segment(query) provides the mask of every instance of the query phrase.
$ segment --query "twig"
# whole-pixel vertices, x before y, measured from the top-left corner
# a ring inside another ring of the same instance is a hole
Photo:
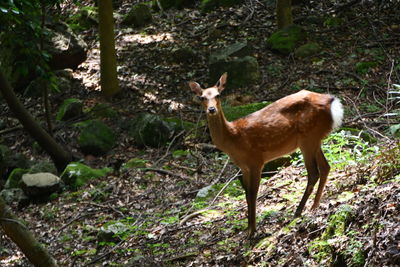
[[[163,174],[169,175],[182,178],[183,179],[189,179],[191,178],[185,175],[182,175],[174,173],[173,172],[161,169],[153,168],[143,168],[145,169],[141,169],[145,172],[149,171],[156,172]]]
[[[182,225],[187,221],[192,218],[205,212],[209,210],[211,208],[210,206],[208,207],[207,208],[196,211],[188,215],[187,215],[183,218],[182,219],[179,223],[181,225]]]
[[[90,262],[83,266],[88,266],[93,264],[97,262],[105,257],[110,254],[118,248],[124,243],[127,241],[125,240],[123,240],[121,241],[112,248],[103,254],[97,257]]]
[[[9,133],[15,131],[22,129],[23,129],[23,126],[18,126],[11,128],[2,130],[0,131],[0,135]]]
[[[234,179],[239,175],[240,171],[238,171],[234,176],[229,179],[229,180],[217,194],[210,204],[211,206],[214,203],[219,196],[225,189],[233,180]]]
[[[178,137],[179,137],[185,132],[184,130],[180,132],[176,135],[175,135],[169,144],[166,151],[164,155],[153,164],[153,167],[155,167],[159,164],[158,163],[165,159],[168,155],[171,147],[172,147],[172,145]]]
[[[123,217],[124,216],[125,216],[122,212],[110,206],[104,205],[103,205],[96,203],[84,201],[80,202],[83,204],[86,204],[91,205],[106,209],[110,209],[119,214]]]

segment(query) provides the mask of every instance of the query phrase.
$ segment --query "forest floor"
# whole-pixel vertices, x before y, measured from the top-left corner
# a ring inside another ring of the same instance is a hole
[[[192,79],[208,87],[208,57],[211,52],[237,41],[249,41],[260,66],[261,80],[258,84],[225,92],[223,96],[238,103],[273,101],[302,89],[331,93],[341,98],[345,111],[344,126],[364,130],[368,138],[341,129],[323,148],[332,167],[320,208],[311,213],[312,195],[302,217],[293,220],[293,213],[305,188],[306,174],[300,155],[294,154],[291,165],[264,173],[257,203],[257,234],[251,241],[246,238],[246,205],[243,191],[237,181],[238,169],[220,151],[197,146],[198,143],[211,143],[205,125],[199,124],[198,130],[204,133],[200,141],[189,134],[166,148],[138,148],[113,120],[105,121],[119,133],[118,145],[106,157],[81,156],[76,143],[77,132],[67,124],[59,128],[58,136],[90,166],[100,168],[113,165],[117,159],[123,162],[136,158],[148,168],[121,169],[92,182],[75,192],[66,191],[49,203],[33,203],[25,207],[12,207],[56,259],[60,266],[367,266],[400,266],[400,182],[399,144],[389,133],[389,127],[396,122],[384,116],[395,108],[388,95],[393,83],[400,83],[400,18],[396,12],[396,3],[381,4],[364,1],[345,7],[346,1],[318,1],[310,6],[299,6],[294,9],[295,22],[307,31],[309,40],[319,42],[323,52],[310,58],[301,59],[277,54],[268,48],[266,40],[276,29],[273,1],[250,1],[240,6],[219,9],[203,15],[195,8],[154,13],[153,23],[141,29],[131,29],[116,23],[116,39],[120,84],[124,91],[112,102],[113,108],[125,119],[144,111],[168,117],[175,116],[194,122],[205,119],[187,84]],[[96,28],[81,33],[90,46],[88,59],[73,73],[75,89],[53,98],[54,111],[64,98],[71,97],[82,99],[87,107],[103,101],[99,92],[99,47]],[[44,154],[32,148],[32,141],[22,130],[2,136],[9,146],[32,158],[46,158]],[[2,236],[1,266],[30,266],[19,250],[7,237]],[[196,54],[196,60],[175,64],[172,55],[175,48],[190,47]],[[120,234],[110,239],[98,240],[101,228],[115,229]],[[123,0],[116,13],[125,14],[132,4]],[[214,185],[207,197],[198,197],[210,185]],[[35,115],[37,108],[38,101],[28,106]]]

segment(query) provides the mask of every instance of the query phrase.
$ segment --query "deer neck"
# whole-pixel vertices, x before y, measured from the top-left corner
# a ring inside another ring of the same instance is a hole
[[[210,115],[207,116],[208,123],[211,136],[213,142],[216,146],[218,148],[221,150],[226,152],[227,147],[231,140],[232,136],[232,127],[231,123],[227,121],[221,108],[220,110],[221,112],[214,116]]]

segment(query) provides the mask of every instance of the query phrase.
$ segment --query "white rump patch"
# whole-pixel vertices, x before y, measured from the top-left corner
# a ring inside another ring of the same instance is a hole
[[[334,129],[340,127],[342,123],[343,117],[343,111],[344,113],[343,107],[339,99],[335,97],[334,101],[331,104],[331,114],[333,121],[333,123],[332,128]]]

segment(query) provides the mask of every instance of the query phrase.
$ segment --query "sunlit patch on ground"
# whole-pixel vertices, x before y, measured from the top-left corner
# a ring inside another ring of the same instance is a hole
[[[126,42],[134,42],[142,44],[147,44],[155,42],[160,42],[164,41],[173,42],[174,40],[171,33],[161,33],[157,34],[150,35],[144,34],[130,34],[122,36],[122,40]]]

